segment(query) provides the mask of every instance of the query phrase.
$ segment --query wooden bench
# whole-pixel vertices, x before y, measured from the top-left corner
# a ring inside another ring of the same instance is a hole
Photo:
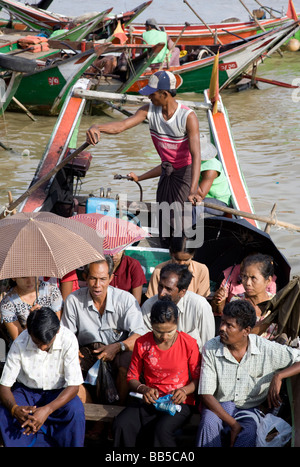
[[[113,420],[125,407],[121,406],[111,405],[106,405],[90,403],[84,403],[85,416],[86,420],[91,421],[101,421],[108,422]]]

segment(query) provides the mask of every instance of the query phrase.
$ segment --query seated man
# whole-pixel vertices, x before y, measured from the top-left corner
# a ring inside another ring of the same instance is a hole
[[[142,311],[145,325],[148,330],[152,330],[150,319],[151,309],[154,303],[163,298],[167,298],[175,303],[179,309],[178,324],[178,330],[187,333],[196,339],[200,352],[204,344],[209,340],[215,336],[215,327],[214,318],[211,307],[207,300],[203,297],[193,292],[188,290],[188,288],[192,278],[192,274],[186,266],[175,263],[169,263],[161,269],[158,287],[158,294],[146,300],[142,307]]]
[[[273,342],[251,333],[256,321],[255,309],[249,301],[239,300],[228,303],[224,308],[220,328],[219,336],[209,341],[203,348],[201,375],[199,383],[199,394],[202,395],[203,407],[197,438],[197,447],[223,447],[222,434],[226,431],[230,433],[230,447],[255,447],[257,426],[255,420],[251,417],[251,413],[267,400],[269,408],[279,406],[281,401],[279,393],[283,379],[300,373],[300,351],[290,347]],[[240,410],[247,416],[237,420]]]
[[[174,43],[171,38],[169,38],[166,32],[161,29],[154,18],[148,18],[145,23],[145,31],[142,36],[145,42],[150,45],[154,45],[159,43],[163,43],[165,44],[163,48],[152,61],[151,66],[156,67],[160,66],[162,63],[167,67],[167,63],[164,63],[166,57],[172,49],[172,53],[168,56],[168,66],[179,66],[180,64],[179,60],[180,54],[180,50],[178,47],[174,47]]]
[[[43,307],[31,312],[27,320],[27,328],[14,340],[8,354],[0,382],[0,396],[2,404],[0,408],[0,428],[5,446],[12,447],[43,446],[80,447],[84,446],[85,428],[85,416],[83,406],[77,395],[79,386],[83,381],[78,358],[78,344],[74,335],[67,329],[60,326],[60,322],[54,311],[47,307]]]
[[[200,134],[201,160],[201,165],[199,182],[198,193],[201,197],[203,201],[207,201],[222,206],[230,206],[231,202],[231,193],[229,185],[221,163],[217,157],[217,150],[215,146],[207,140],[207,136],[204,134]],[[225,215],[221,210],[205,207],[204,206],[204,211],[207,215],[220,216]],[[200,215],[202,207],[198,206],[193,208],[196,215]]]
[[[106,256],[105,259],[90,264],[85,268],[87,276],[87,286],[72,293],[67,297],[64,307],[62,319],[62,324],[71,330],[77,337],[82,355],[81,366],[84,378],[97,359],[111,362],[117,373],[116,381],[120,399],[119,403],[124,404],[128,391],[126,376],[129,365],[134,344],[137,338],[145,332],[141,310],[136,300],[131,293],[109,286],[113,276],[113,262],[111,256]],[[81,398],[85,402],[85,396],[81,394]]]

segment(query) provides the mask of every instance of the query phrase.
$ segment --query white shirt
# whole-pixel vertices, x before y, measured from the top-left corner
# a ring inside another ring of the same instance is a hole
[[[13,342],[8,354],[0,382],[0,384],[11,388],[16,381],[23,384],[28,388],[48,390],[59,389],[69,386],[77,386],[83,383],[82,373],[80,368],[78,350],[78,343],[76,338],[72,332],[61,326],[49,351],[41,351],[32,340],[27,330],[24,330]]]
[[[179,311],[177,328],[178,330],[186,333],[196,339],[200,351],[200,353],[204,344],[215,336],[215,324],[214,317],[211,306],[205,298],[191,291],[187,291],[177,304]],[[145,301],[142,307],[142,312],[145,325],[148,330],[152,330],[150,319],[151,309],[153,305],[158,299],[158,295],[156,295]]]

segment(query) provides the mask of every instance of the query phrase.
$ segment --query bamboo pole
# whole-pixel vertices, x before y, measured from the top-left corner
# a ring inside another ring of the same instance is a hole
[[[271,225],[275,225],[300,232],[300,226],[277,220],[277,219],[246,212],[224,206],[222,206],[206,201],[202,203],[197,203],[197,205],[201,205],[206,207],[219,210],[226,213],[237,215],[246,219],[251,219],[260,221]]]
[[[262,26],[258,20],[257,20],[256,16],[251,13],[251,12],[244,3],[243,0],[239,0],[240,2],[244,7],[255,22],[260,29],[262,29],[263,32],[267,32],[263,25]],[[281,53],[280,49],[277,49],[277,51],[281,57],[283,56],[282,51]]]
[[[24,111],[31,120],[36,121],[36,119],[28,109],[19,101],[13,96],[12,100]]]
[[[215,38],[215,34],[214,33],[210,27],[197,13],[186,0],[183,0],[183,3],[186,3],[188,6],[198,18],[205,26],[210,32],[212,34],[213,38]],[[223,45],[222,41],[217,37],[217,41],[222,45]]]
[[[125,94],[111,93],[99,91],[95,91],[79,89],[75,89],[72,96],[76,97],[83,98],[87,100],[91,100],[110,101],[118,102],[124,105],[126,104],[139,105],[150,104],[150,99],[141,95],[131,95]],[[202,110],[206,111],[212,109],[212,105],[210,104],[202,103],[194,101],[186,101],[180,100],[180,104],[181,103],[185,105],[194,110]]]
[[[7,214],[11,214],[17,206],[47,181],[66,165],[68,163],[88,146],[90,143],[84,142],[81,146],[74,151],[45,175],[38,181],[28,189],[16,200],[8,205],[5,209],[0,215],[0,219],[3,219]]]
[[[273,207],[270,214],[271,214],[271,219],[274,219],[275,218],[276,204],[276,202],[273,206]],[[264,230],[267,233],[271,232],[270,231],[271,226],[270,223],[267,223]]]

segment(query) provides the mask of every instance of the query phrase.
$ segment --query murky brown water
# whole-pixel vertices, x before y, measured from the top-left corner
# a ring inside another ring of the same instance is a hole
[[[260,90],[248,90],[240,93],[233,90],[226,90],[221,94],[228,111],[241,167],[257,213],[263,215],[268,215],[274,203],[277,203],[277,216],[279,220],[300,225],[300,136],[299,128],[300,116],[300,92],[281,87],[260,84]],[[7,193],[9,189],[15,199],[27,189],[48,141],[55,122],[55,118],[38,116],[36,122],[31,121],[25,114],[7,112],[4,119],[0,121],[0,141],[14,150],[6,151],[0,148],[0,207],[7,203]],[[117,173],[126,174],[132,170],[139,174],[156,165],[159,161],[150,138],[147,125],[143,124],[118,136],[103,135],[101,144],[91,149],[93,160],[89,174],[83,181],[82,192],[98,194],[100,187],[111,187],[113,195],[122,192],[127,192],[131,198],[139,199],[139,192],[136,185],[127,181],[114,181],[113,176]],[[286,53],[282,59],[276,54],[259,67],[258,76],[279,80],[300,85],[300,53]],[[290,262],[293,274],[300,274],[300,232],[294,232],[272,226],[271,235],[273,240]],[[102,121],[110,120],[110,116],[96,117],[83,116],[78,142],[79,146],[85,139],[85,130],[98,119]],[[156,188],[156,180],[142,182],[145,200],[154,200]],[[187,100],[202,100],[202,96],[191,94],[183,96]],[[199,113],[200,126],[206,128],[205,114]],[[28,148],[30,156],[22,155],[23,150]],[[125,118],[120,114],[115,114],[112,118]]]

